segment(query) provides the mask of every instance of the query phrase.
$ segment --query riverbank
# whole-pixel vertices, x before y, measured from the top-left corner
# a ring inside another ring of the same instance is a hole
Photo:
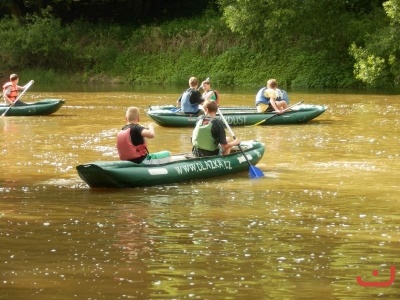
[[[144,25],[137,27],[115,24],[92,24],[81,20],[68,24],[62,24],[60,20],[47,13],[40,17],[32,17],[22,24],[10,19],[0,19],[0,27],[8,29],[0,33],[0,38],[3,42],[3,50],[0,54],[0,72],[4,82],[11,73],[18,73],[23,78],[35,78],[46,84],[71,83],[154,85],[185,84],[190,76],[201,78],[211,77],[214,85],[235,86],[263,86],[268,78],[277,78],[281,87],[342,88],[361,88],[365,86],[354,78],[352,67],[353,61],[345,49],[336,48],[337,54],[327,51],[314,53],[298,47],[290,47],[278,44],[271,47],[262,42],[236,34],[229,30],[218,13],[208,10],[204,15],[191,19],[174,20],[160,24]]]

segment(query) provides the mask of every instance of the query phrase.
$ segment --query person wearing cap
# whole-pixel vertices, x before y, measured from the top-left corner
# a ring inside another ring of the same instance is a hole
[[[4,84],[3,87],[3,97],[6,104],[18,106],[22,105],[26,105],[27,104],[21,101],[20,100],[16,102],[16,100],[18,97],[18,91],[20,90],[24,90],[26,86],[19,86],[18,84],[19,80],[19,76],[16,74],[11,74],[10,77],[10,81]]]
[[[201,94],[198,89],[198,79],[195,77],[190,77],[189,82],[189,88],[184,92],[183,93],[177,101],[177,104],[180,105],[181,109],[184,113],[191,114],[198,114],[202,112],[199,107],[199,105],[203,103],[204,100],[202,99]]]
[[[282,98],[281,92],[278,88],[278,84],[276,79],[269,79],[265,87],[259,90],[256,96],[255,100],[256,108],[259,113],[270,112],[275,112],[279,114],[282,114],[288,106],[286,102]]]
[[[218,105],[218,95],[216,91],[212,89],[211,88],[211,82],[208,80],[206,80],[202,82],[201,86],[203,89],[202,99],[205,100],[215,101]]]

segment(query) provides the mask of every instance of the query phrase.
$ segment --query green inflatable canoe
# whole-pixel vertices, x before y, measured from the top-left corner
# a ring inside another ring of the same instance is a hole
[[[299,124],[308,122],[325,112],[327,106],[319,105],[301,104],[293,107],[288,111],[280,115],[273,113],[258,113],[255,107],[221,107],[219,108],[230,126],[241,126],[264,125],[276,125]],[[194,114],[186,114],[180,111],[180,109],[174,106],[168,105],[170,106],[150,106],[147,112],[148,116],[156,123],[161,126],[170,127],[194,127],[197,119],[198,115]]]
[[[79,177],[84,181],[92,188],[130,188],[159,185],[163,185],[207,178],[249,171],[249,164],[247,158],[251,165],[255,165],[260,161],[264,154],[265,148],[264,144],[256,141],[242,141],[241,147],[246,156],[246,159],[241,152],[237,147],[233,147],[231,153],[225,156],[195,157],[191,154],[178,154],[170,156],[169,162],[157,164],[137,164],[127,161],[102,161],[83,164],[76,167]]]
[[[27,103],[27,105],[15,106],[10,107],[10,106],[4,104],[0,104],[0,115],[6,112],[5,116],[30,116],[49,115],[59,110],[66,101],[59,99],[46,99],[33,103]]]

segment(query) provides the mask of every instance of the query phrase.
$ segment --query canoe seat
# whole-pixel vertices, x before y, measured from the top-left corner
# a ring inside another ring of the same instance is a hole
[[[148,155],[144,161],[143,160],[142,164],[163,164],[167,163],[171,161],[171,153],[168,151],[159,151],[161,152],[149,153]]]

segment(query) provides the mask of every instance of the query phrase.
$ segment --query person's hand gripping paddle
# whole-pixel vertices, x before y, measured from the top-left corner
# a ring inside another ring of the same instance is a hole
[[[264,173],[259,169],[251,164],[243,150],[239,144],[238,146],[244,157],[249,165],[249,175],[251,179],[256,178],[264,177]],[[234,140],[236,137],[233,132],[228,123],[221,112],[219,108],[218,107],[218,112],[220,117],[231,134]]]
[[[32,79],[28,84],[27,83],[23,91],[19,95],[12,105],[11,104],[9,108],[7,108],[7,109],[2,115],[2,116],[6,116],[8,112],[15,104],[28,89],[34,82]]]

